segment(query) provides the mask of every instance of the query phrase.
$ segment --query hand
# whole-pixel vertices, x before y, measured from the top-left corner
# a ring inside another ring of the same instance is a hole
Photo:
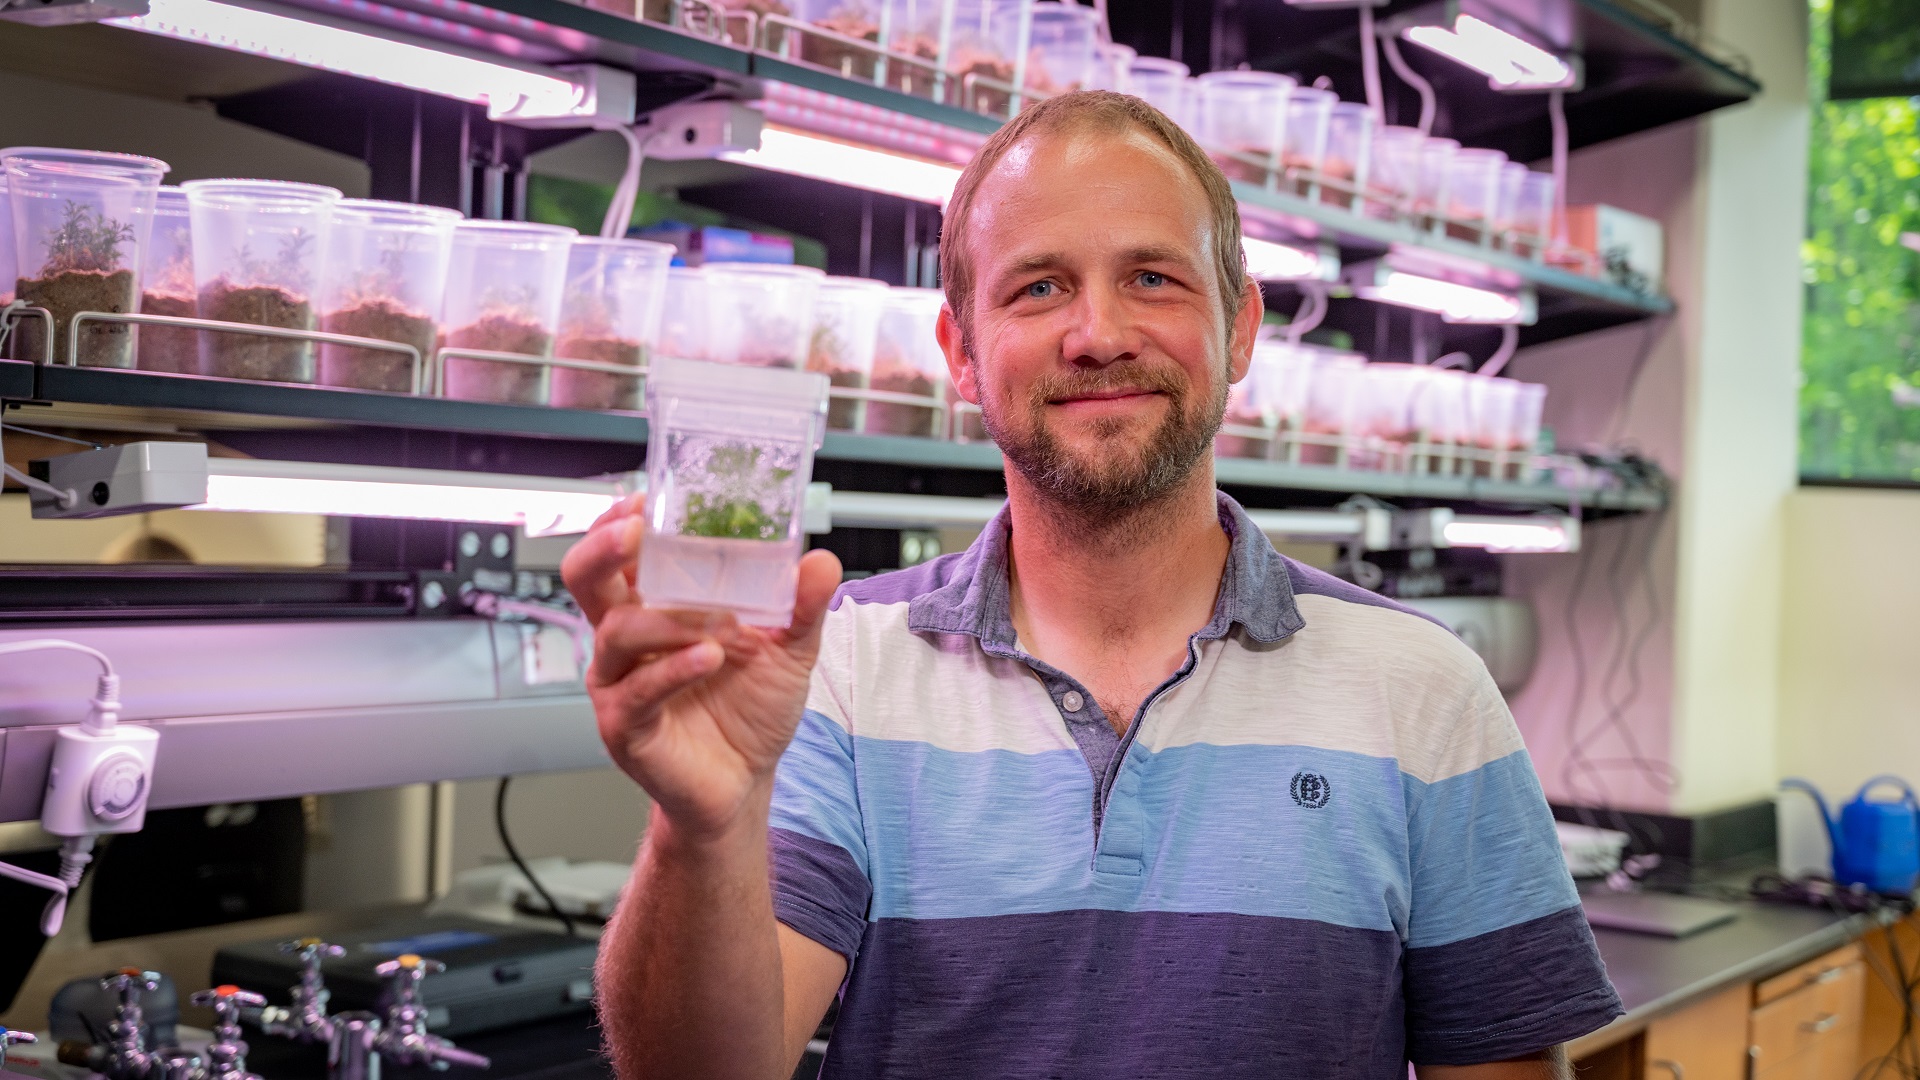
[[[596,630],[594,656],[585,680],[602,737],[615,763],[646,790],[678,834],[694,838],[718,835],[744,822],[762,802],[778,760],[793,736],[805,704],[825,610],[840,580],[840,563],[830,552],[812,551],[801,559],[792,625],[778,630],[741,626],[731,613],[649,608],[633,587],[644,527],[639,496],[606,513],[564,559],[562,572],[568,588]]]

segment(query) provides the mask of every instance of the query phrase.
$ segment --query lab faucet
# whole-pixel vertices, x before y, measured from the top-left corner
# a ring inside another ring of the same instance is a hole
[[[314,937],[308,937],[281,943],[280,951],[297,955],[301,966],[299,981],[290,991],[290,1004],[286,1006],[264,1006],[247,1016],[263,1033],[302,1042],[331,1045],[334,1035],[334,1018],[328,1015],[329,992],[323,983],[322,959],[343,957],[347,950]]]
[[[427,1032],[427,1008],[419,1002],[418,985],[427,975],[445,970],[444,963],[411,954],[404,954],[376,967],[375,973],[390,980],[389,1004],[385,1021],[373,1038],[373,1046],[380,1056],[401,1065],[425,1065],[441,1071],[452,1065],[483,1069],[490,1067],[490,1058],[459,1048],[446,1039]]]
[[[247,1071],[245,1061],[248,1046],[242,1037],[240,1018],[243,1009],[263,1007],[266,1002],[263,996],[232,985],[225,985],[195,993],[190,1000],[195,1005],[211,1008],[215,1012],[214,1040],[206,1047],[205,1080],[263,1080],[258,1074]]]

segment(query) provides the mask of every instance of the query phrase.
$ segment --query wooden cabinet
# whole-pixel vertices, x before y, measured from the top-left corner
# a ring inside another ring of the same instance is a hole
[[[1746,1080],[1748,1059],[1748,1034],[1751,987],[1743,983],[1649,1024],[1644,1040],[1645,1080]]]
[[[1755,986],[1749,1036],[1753,1080],[1849,1080],[1858,1062],[1867,975],[1866,965],[1858,945],[1850,945]]]

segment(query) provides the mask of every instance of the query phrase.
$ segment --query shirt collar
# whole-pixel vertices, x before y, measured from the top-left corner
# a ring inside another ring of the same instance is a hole
[[[1236,623],[1253,641],[1276,642],[1303,628],[1286,562],[1235,500],[1217,491],[1219,522],[1230,538],[1230,548],[1212,620],[1196,636],[1203,641],[1225,637]],[[1008,508],[1003,506],[961,558],[946,585],[910,600],[908,622],[912,632],[962,633],[976,637],[989,654],[1015,655],[1015,632],[1011,622],[1008,556],[1010,529]]]

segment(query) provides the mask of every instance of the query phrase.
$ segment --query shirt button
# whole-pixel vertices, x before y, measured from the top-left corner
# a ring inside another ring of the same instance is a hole
[[[1072,713],[1080,712],[1084,706],[1084,697],[1078,692],[1070,689],[1062,696],[1061,703],[1063,710]]]

